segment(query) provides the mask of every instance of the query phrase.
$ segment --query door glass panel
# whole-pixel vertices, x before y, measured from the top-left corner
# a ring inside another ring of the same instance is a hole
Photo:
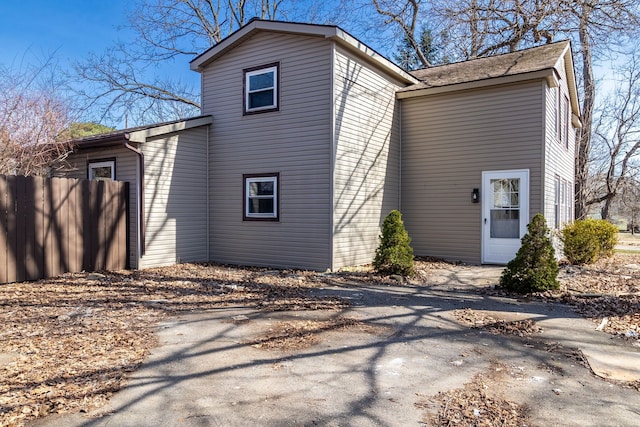
[[[492,209],[490,216],[490,238],[519,238],[519,216],[520,212],[519,209],[514,210],[512,209]]]
[[[490,183],[493,194],[490,212],[490,238],[519,238],[520,230],[520,207],[519,202],[520,178],[510,178],[508,179],[491,179]]]

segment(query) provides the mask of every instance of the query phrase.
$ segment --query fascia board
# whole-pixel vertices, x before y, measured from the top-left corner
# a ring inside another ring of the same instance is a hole
[[[138,143],[146,142],[148,138],[162,135],[196,127],[208,125],[212,123],[212,116],[208,116],[195,119],[183,121],[139,131],[132,132],[127,134],[127,139],[132,142],[140,142]]]

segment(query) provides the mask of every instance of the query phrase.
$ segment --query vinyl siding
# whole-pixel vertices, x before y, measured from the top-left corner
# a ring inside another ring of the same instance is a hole
[[[275,33],[258,33],[209,65],[203,72],[203,114],[211,114],[213,118],[210,139],[209,169],[210,173],[210,256],[212,261],[236,264],[305,268],[323,270],[330,267],[330,227],[331,43],[322,38]],[[243,174],[270,173],[280,173],[280,217],[278,222],[256,221],[243,221]],[[279,62],[280,86],[279,111],[243,116],[243,69],[267,64]]]
[[[569,183],[570,201],[574,201],[575,165],[575,155],[576,131],[573,127],[570,120],[567,124],[565,118],[561,117],[561,125],[569,127],[568,149],[564,140],[560,141],[557,135],[555,117],[558,113],[557,96],[568,96],[567,80],[562,59],[557,70],[560,76],[559,83],[560,90],[544,85],[544,94],[546,98],[545,109],[546,118],[545,125],[545,158],[544,181],[544,212],[548,225],[552,229],[561,227],[562,224],[556,224],[555,217],[555,181],[557,176]],[[573,216],[574,207],[570,208]]]
[[[71,154],[68,159],[69,169],[64,172],[64,176],[71,178],[84,179],[88,179],[88,163],[92,161],[115,158],[115,179],[119,181],[124,181],[129,182],[129,211],[128,215],[129,227],[129,264],[131,268],[138,268],[137,259],[137,212],[136,208],[137,200],[137,155],[131,151],[121,146],[102,148],[91,150],[85,150]]]
[[[524,83],[407,99],[402,100],[402,212],[416,255],[442,257],[446,259],[477,263],[481,262],[481,203],[471,203],[472,188],[482,188],[481,172],[514,169],[530,169],[530,217],[542,210],[541,200],[543,132],[543,81],[533,81]]]
[[[399,208],[400,135],[399,120],[399,105],[394,92],[403,86],[341,49],[337,49],[335,57],[335,134],[333,247],[333,268],[370,263],[374,256],[382,221],[391,210]]]
[[[166,265],[183,262],[208,261],[207,218],[207,146],[207,127],[199,127],[148,140],[141,145],[145,161],[145,254],[141,259],[141,268]]]

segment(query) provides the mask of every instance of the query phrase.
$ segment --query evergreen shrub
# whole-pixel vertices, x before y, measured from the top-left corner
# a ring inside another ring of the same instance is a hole
[[[564,254],[570,263],[576,265],[590,264],[595,262],[602,257],[610,257],[614,254],[615,246],[618,240],[618,230],[614,225],[605,220],[589,219],[578,220],[573,223],[568,225],[563,228],[561,237],[564,247]]]
[[[405,276],[411,276],[414,272],[414,256],[412,247],[410,245],[411,240],[404,226],[401,213],[397,210],[392,210],[386,217],[383,223],[379,246],[377,248],[373,264],[376,271],[385,274],[397,274]]]
[[[559,270],[558,264],[555,258],[555,251],[549,236],[549,230],[542,214],[536,214],[527,227],[529,232],[523,237],[521,246],[514,259],[509,262],[500,279],[500,285],[511,291],[522,293],[536,292],[559,288],[557,277]]]

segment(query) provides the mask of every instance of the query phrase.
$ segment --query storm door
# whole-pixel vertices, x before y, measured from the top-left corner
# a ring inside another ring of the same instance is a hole
[[[529,170],[511,170],[509,171],[497,171],[483,172],[482,201],[482,262],[492,264],[505,264],[514,257],[521,244],[521,239],[527,231],[526,227],[529,221]]]

